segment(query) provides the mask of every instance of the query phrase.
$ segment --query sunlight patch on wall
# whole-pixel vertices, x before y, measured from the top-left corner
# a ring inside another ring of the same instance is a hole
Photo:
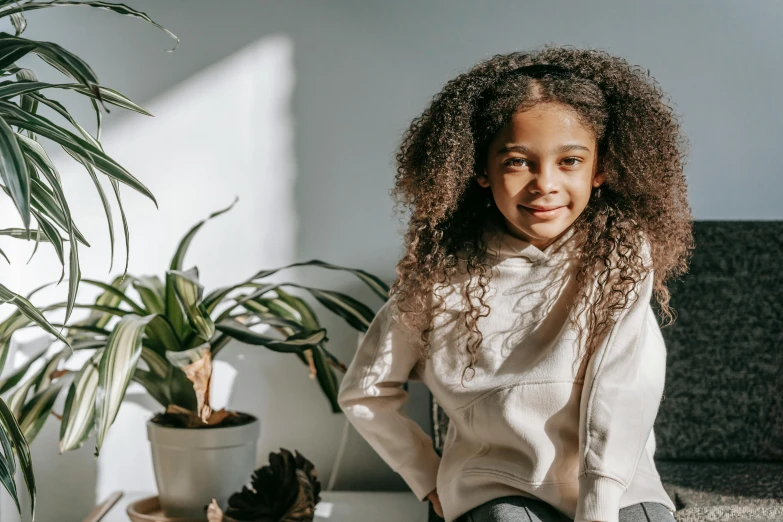
[[[154,117],[130,114],[102,132],[104,149],[150,189],[158,201],[159,211],[150,200],[127,187],[121,189],[130,228],[130,274],[164,276],[178,243],[191,226],[240,197],[233,209],[204,225],[190,246],[183,269],[196,265],[206,290],[235,283],[261,270],[290,263],[295,259],[297,220],[294,203],[295,166],[291,99],[294,83],[293,42],[285,35],[264,38],[209,67],[143,105]],[[96,502],[114,491],[153,491],[155,487],[145,423],[159,408],[138,384],[133,384],[96,462],[93,458],[94,437],[78,452],[87,474],[97,466]],[[115,245],[114,266],[109,274],[109,235],[101,201],[90,178],[72,159],[50,147],[51,158],[59,168],[75,221],[93,247],[80,249],[82,277],[107,281],[123,271],[125,254],[119,210],[114,202]],[[21,243],[6,251],[13,264],[3,272],[4,284],[23,294],[44,283],[59,279],[61,268],[50,246],[42,243],[34,259],[25,265],[34,245]],[[73,479],[73,468],[56,459],[37,460],[33,452],[39,492],[50,491]],[[215,361],[213,403],[218,409],[228,401],[236,370],[224,361]],[[67,281],[36,295],[35,304],[43,305],[66,299]],[[33,446],[57,448],[57,429],[42,430]],[[82,283],[77,302],[90,302],[98,291]],[[39,338],[41,333],[32,329],[19,335],[20,340]],[[40,520],[46,520],[46,498],[40,497]],[[109,198],[113,195],[109,181],[102,183]],[[19,363],[26,358],[24,346],[19,346]],[[72,321],[86,315],[75,309]],[[54,410],[62,411],[63,393]],[[54,314],[50,320],[62,320]]]

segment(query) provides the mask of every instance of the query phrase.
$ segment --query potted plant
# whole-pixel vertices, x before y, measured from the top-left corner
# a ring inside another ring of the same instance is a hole
[[[155,202],[155,198],[143,184],[103,151],[100,141],[103,109],[111,105],[146,115],[151,114],[118,92],[100,85],[96,74],[81,58],[52,42],[31,40],[21,36],[27,26],[25,12],[56,7],[80,6],[99,8],[145,21],[161,29],[179,41],[177,37],[142,13],[124,5],[101,1],[71,1],[0,0],[0,18],[11,22],[15,34],[0,32],[0,181],[0,194],[7,195],[21,219],[21,228],[13,227],[0,229],[0,236],[35,242],[34,255],[40,242],[50,243],[63,267],[62,281],[67,263],[70,273],[65,322],[70,316],[81,277],[78,250],[80,244],[90,246],[73,220],[57,169],[38,138],[45,137],[62,148],[83,165],[92,179],[104,205],[111,242],[111,254],[113,259],[114,234],[110,203],[98,181],[103,174],[109,178],[123,219],[126,246],[129,234],[120,197],[120,184],[130,186]],[[34,477],[28,444],[7,404],[0,399],[0,482],[10,495],[21,513],[16,477],[17,467],[21,471],[30,500],[31,513],[34,518],[36,495]],[[15,309],[10,318],[0,324],[0,373],[10,351],[9,327],[35,325],[64,341],[60,333],[30,301],[32,293],[22,297],[0,282],[0,304],[8,304]],[[94,137],[76,122],[65,105],[47,96],[49,92],[68,90],[84,96],[91,102],[98,120]],[[69,78],[65,83],[40,82],[32,70],[19,67],[16,61],[34,54]],[[43,107],[64,117],[69,126],[58,125],[39,113]],[[1,248],[0,255],[10,262]]]
[[[68,389],[60,429],[60,452],[79,448],[94,431],[96,438],[96,456],[132,380],[140,383],[165,410],[147,422],[161,504],[167,516],[199,517],[214,497],[222,507],[253,471],[260,422],[250,414],[225,410],[213,411],[209,402],[212,362],[231,339],[295,355],[310,369],[335,413],[342,411],[337,403],[338,385],[334,369],[345,371],[346,367],[326,349],[327,333],[309,302],[285,289],[298,287],[363,334],[375,315],[369,307],[344,293],[287,283],[263,281],[281,270],[301,265],[351,272],[384,301],[390,289],[382,280],[364,271],[313,260],[262,271],[231,286],[215,289],[205,295],[196,266],[183,271],[183,260],[194,235],[209,220],[231,209],[237,200],[193,226],[182,239],[164,276],[119,276],[109,284],[84,278],[84,282],[104,290],[93,303],[73,306],[92,310],[87,318],[69,325],[52,323],[65,329],[65,337],[74,351],[91,350],[93,354],[74,376],[58,366],[72,355],[68,346],[45,359],[36,372],[23,367],[0,385],[0,393],[12,390],[7,401],[28,441],[33,438],[44,423],[60,390]],[[59,303],[43,308],[44,312],[63,308],[68,303]],[[258,332],[257,325],[276,333]],[[5,331],[10,335],[15,327],[10,324]]]

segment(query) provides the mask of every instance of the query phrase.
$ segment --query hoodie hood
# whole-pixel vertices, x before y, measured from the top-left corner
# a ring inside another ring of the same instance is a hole
[[[488,226],[484,234],[489,254],[497,256],[498,261],[510,258],[520,258],[535,264],[555,264],[573,253],[575,228],[571,225],[559,238],[542,250],[525,240],[512,235],[504,228],[500,228],[496,226]]]

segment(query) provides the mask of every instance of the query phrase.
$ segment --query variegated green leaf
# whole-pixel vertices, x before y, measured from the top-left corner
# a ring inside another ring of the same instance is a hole
[[[95,311],[104,313],[110,316],[122,317],[126,315],[134,313],[134,312],[114,307],[95,304],[83,303],[75,303],[72,307],[80,309],[89,309]],[[65,308],[68,304],[65,302],[60,302],[46,307],[41,310],[44,312],[61,308]]]
[[[29,326],[32,321],[27,317],[22,315],[18,308],[13,314],[0,325],[0,370],[4,367],[10,348],[13,333],[18,330]]]
[[[84,156],[75,152],[72,148],[64,147],[65,151],[78,162],[84,166],[91,178],[101,199],[109,228],[110,246],[110,271],[113,266],[114,244],[114,231],[111,207],[96,174],[91,162]],[[97,149],[102,150],[100,143],[94,138],[74,119],[63,105],[55,100],[51,100],[38,93],[29,95],[32,99],[49,107],[62,116],[74,126],[85,140]],[[40,171],[44,173],[50,172],[56,174],[56,170],[43,149],[33,140],[22,140],[22,144]],[[123,210],[123,223],[126,235],[126,269],[127,271],[128,233]]]
[[[147,365],[152,372],[161,377],[165,377],[169,368],[169,364],[166,358],[164,358],[153,350],[143,345],[141,354],[141,358]]]
[[[183,369],[187,366],[202,359],[204,355],[203,350],[209,347],[211,343],[207,342],[187,350],[175,352],[165,352],[166,360],[177,368]]]
[[[362,303],[350,296],[339,292],[321,289],[312,288],[299,285],[294,285],[308,291],[322,304],[331,311],[344,319],[352,327],[361,332],[366,332],[375,315],[371,309]]]
[[[165,287],[161,280],[156,276],[131,276],[133,286],[139,294],[143,304],[148,313],[161,314],[165,313]]]
[[[26,94],[20,94],[20,103],[21,107],[25,112],[32,113],[36,113],[38,108],[38,102]],[[37,81],[37,77],[33,71],[29,69],[20,69],[16,74],[17,79],[20,81]],[[28,135],[31,139],[35,139],[35,134],[28,131]]]
[[[73,223],[67,200],[64,193],[59,174],[51,168],[51,162],[39,158],[40,162],[36,166],[52,187],[52,193],[62,211],[65,218],[65,228],[69,236],[70,243],[69,248],[70,255],[69,264],[70,275],[68,289],[68,306],[66,307],[65,322],[67,322],[72,312],[72,308],[81,277],[81,273],[78,256],[78,245]],[[22,138],[22,143],[28,152],[35,151],[30,157],[35,162],[39,152],[30,142],[35,143],[34,141],[27,138]]]
[[[33,235],[36,233],[36,229],[32,229],[28,230],[16,228],[8,228],[0,230],[0,235],[9,236],[18,239],[29,240],[33,239]]]
[[[8,406],[15,416],[19,416],[31,389],[39,373],[38,372],[30,378],[26,380],[12,392],[8,398]]]
[[[66,344],[68,343],[64,336],[50,324],[50,323],[37,308],[24,297],[13,292],[4,286],[0,284],[0,301],[12,304],[26,317],[49,333],[53,335]],[[8,340],[10,343],[10,333],[5,330],[2,334],[4,340],[6,335],[9,335]],[[0,354],[0,363],[4,363],[5,357]]]
[[[263,297],[249,300],[241,299],[242,306],[246,308],[249,307],[265,309],[272,313],[291,321],[297,322],[300,326],[304,328],[303,318],[296,308],[295,308],[278,296],[279,297]],[[308,325],[311,329],[320,327],[315,319],[312,321],[308,321]]]
[[[9,80],[0,82],[0,99],[6,100],[14,97],[37,92],[42,89],[58,87],[60,85],[70,85],[68,84],[52,84],[45,82],[32,81],[25,79],[20,79],[17,81],[13,81]]]
[[[21,80],[19,81],[8,81],[0,83],[0,99],[6,99],[38,92],[47,89],[60,89],[71,90],[94,99],[99,98],[96,94],[80,84],[65,83],[61,84],[54,84],[45,82]],[[96,86],[103,101],[110,104],[148,116],[153,116],[148,111],[123,95],[115,90],[102,86]],[[29,109],[27,112],[36,112]]]
[[[63,268],[59,282],[63,281],[64,275],[64,268],[65,264],[64,259],[64,241],[65,241],[55,227],[51,225],[47,219],[43,217],[41,213],[34,209],[31,209],[32,213],[35,217],[39,225],[39,230],[43,232],[47,241],[49,241],[53,246],[57,256]]]
[[[196,411],[197,405],[197,400],[192,382],[190,381],[182,370],[169,364],[167,373],[165,377],[161,377],[151,372],[145,371],[137,367],[135,374],[133,379],[141,384],[150,394],[154,399],[160,403],[163,408],[167,408],[171,404],[175,404],[191,411]]]
[[[109,272],[113,267],[113,261],[115,241],[114,227],[111,206],[109,201],[94,169],[89,161],[82,157],[66,149],[65,149],[75,160],[82,164],[90,177],[98,193],[103,206],[109,233],[110,245],[110,263]]]
[[[85,340],[72,341],[72,346],[73,350],[82,350],[100,348],[104,348],[106,341],[106,339],[93,338],[95,339],[83,339]]]
[[[23,70],[22,68],[17,67],[13,66],[9,67],[1,67],[0,65],[0,77],[12,76]],[[4,52],[1,56],[5,56]]]
[[[328,359],[320,344],[312,347],[313,362],[316,369],[316,377],[322,390],[326,396],[330,403],[333,413],[339,413],[342,411],[337,400],[339,385],[335,375],[328,363]]]
[[[115,297],[117,302],[110,306],[117,306],[121,302],[128,304],[134,313],[141,315],[148,315],[145,309],[124,293],[124,290],[127,284],[118,287],[95,280],[85,278],[81,281],[86,284],[92,285],[103,289],[106,293]]]
[[[34,363],[48,351],[45,349],[33,356],[24,364],[8,376],[0,381],[0,394],[2,394],[16,386],[24,377]]]
[[[320,324],[315,313],[307,302],[301,298],[288,293],[280,288],[275,290],[278,295],[278,299],[266,305],[273,307],[286,307],[294,311],[298,316],[300,321],[305,328],[310,329],[315,329],[320,328]]]
[[[4,401],[0,397],[0,424],[3,427],[0,430],[6,433],[16,455],[19,460],[19,466],[22,472],[27,488],[31,502],[31,516],[34,520],[36,501],[36,489],[31,456],[28,444],[24,437],[17,421],[14,415]]]
[[[115,90],[104,86],[97,86],[101,99],[107,103],[148,116],[154,116],[142,107]],[[99,97],[93,92],[78,84],[69,84],[61,86],[70,89],[95,99]]]
[[[280,328],[289,328],[295,331],[302,329],[301,323],[295,321],[269,312],[267,308],[253,301],[247,301],[243,306],[250,310],[249,312],[231,315],[230,318],[234,319],[243,318],[256,318],[258,324],[264,324]]]
[[[262,296],[273,290],[277,291],[280,286],[283,286],[283,283],[277,283],[275,284],[259,285],[255,291],[248,295],[241,295],[237,297],[234,303],[222,311],[215,322],[218,322],[228,317],[237,307],[244,306],[245,302],[254,301],[260,304],[263,299]],[[277,312],[276,308],[272,307],[272,312]],[[282,315],[288,317],[283,310]]]
[[[154,202],[157,208],[157,202],[148,188],[110,157],[83,138],[76,135],[69,131],[54,124],[46,118],[37,114],[26,113],[14,104],[0,100],[0,112],[8,123],[44,136],[64,147],[89,159],[95,167],[111,177],[133,188],[146,196]]]
[[[72,354],[71,349],[62,349],[51,357],[38,373],[35,378],[33,384],[33,389],[35,393],[37,393],[49,387],[53,381],[52,375],[58,370],[60,363],[69,359]]]
[[[258,310],[251,316],[259,318],[259,322],[274,326],[285,335],[292,335],[294,331],[298,331],[306,327],[303,321],[312,329],[320,328],[318,321],[313,311],[304,300],[276,288],[278,298],[261,298],[257,300],[243,302],[243,306],[250,310]],[[347,366],[327,350],[324,345],[320,344],[319,349],[333,366],[344,372],[347,371]],[[329,378],[318,380],[327,395],[329,388]],[[309,364],[306,358],[297,354],[304,364]],[[266,315],[275,317],[276,313],[278,318],[269,320]],[[266,310],[275,312],[267,315]],[[217,353],[213,349],[213,356]]]
[[[253,294],[263,295],[278,286],[277,284],[268,284],[256,283],[249,280],[234,286],[219,288],[210,292],[210,293],[205,296],[203,302],[206,310],[209,314],[213,313],[222,300],[226,298],[230,293],[241,288],[255,288],[258,290]]]
[[[152,397],[154,399],[165,408],[172,403],[169,393],[169,387],[164,377],[157,375],[150,371],[146,371],[137,367],[134,373],[133,380],[141,384]]]
[[[9,469],[10,467],[8,462],[4,455],[0,455],[0,483],[2,483],[15,503],[18,512],[21,513],[21,509],[14,479],[14,473]],[[7,440],[7,434],[2,430],[0,430],[0,440]]]
[[[234,320],[224,320],[216,325],[216,329],[244,343],[255,345],[261,345],[278,352],[289,353],[299,352],[307,348],[311,345],[327,340],[325,328],[313,331],[307,330],[292,335],[283,340],[276,339],[253,331],[244,325]]]
[[[20,414],[19,425],[26,440],[31,443],[45,423],[50,414],[55,401],[62,387],[62,382],[57,382],[37,393],[25,404]]]
[[[72,78],[78,82],[88,87],[99,84],[98,78],[87,63],[77,56],[59,45],[51,42],[47,42],[30,40],[4,33],[0,33],[0,45],[9,45],[30,43],[33,47],[29,51],[37,54],[45,61],[64,74]],[[1,13],[6,16],[13,14],[12,10]]]
[[[40,180],[35,178],[31,178],[31,207],[56,224],[63,230],[67,232],[68,228],[67,220],[63,211],[48,187]],[[91,246],[79,230],[77,226],[71,222],[73,227],[73,231],[78,241],[86,246]],[[0,187],[7,193],[9,191],[4,187]]]
[[[127,315],[117,323],[108,339],[100,364],[99,375],[99,382],[96,401],[97,429],[95,455],[98,455],[107,432],[114,420],[124,397],[128,385],[135,371],[137,362],[141,354],[141,345],[143,332],[147,325],[155,316],[149,315],[143,317],[135,315]]]
[[[222,333],[216,337],[211,343],[211,353],[213,361],[217,355],[233,338],[226,334]]]
[[[130,247],[129,242],[129,228],[126,215],[124,211],[124,207],[122,203],[120,188],[119,182],[115,178],[110,178],[110,182],[114,191],[120,212],[123,228],[126,251],[125,264],[123,272],[123,276],[127,273],[129,258]]]
[[[126,16],[140,19],[154,26],[163,31],[176,40],[175,47],[167,52],[173,52],[176,48],[179,42],[179,38],[164,27],[156,23],[147,15],[141,11],[135,10],[124,4],[96,1],[82,0],[78,1],[66,0],[49,0],[47,1],[23,3],[9,9],[0,12],[0,16],[7,16],[40,9],[55,7],[89,7],[102,9]]]
[[[13,13],[10,17],[15,30],[15,35],[18,36],[23,33],[27,25],[26,19],[22,13]]]
[[[27,230],[30,226],[30,176],[16,134],[6,121],[0,118],[0,174],[22,219],[23,225]]]
[[[130,283],[130,279],[124,279],[120,276],[116,276],[108,286],[113,290],[108,290],[102,286],[103,290],[95,300],[96,305],[113,307],[117,308],[124,299],[126,288]],[[102,328],[106,326],[113,316],[108,314],[97,311],[92,311],[88,317],[83,320],[76,323],[78,325],[92,325]],[[83,278],[82,283],[91,284],[91,280],[84,280]],[[134,308],[137,313],[139,312]]]
[[[32,93],[27,95],[39,103],[45,105],[61,115],[65,119],[78,131],[82,138],[96,148],[102,150],[102,147],[98,141],[72,117],[70,113],[66,107],[58,101],[48,98],[40,93]],[[75,159],[82,163],[87,161],[82,158],[71,149],[65,148],[64,150]]]
[[[9,42],[5,45],[0,46],[0,69],[10,74],[15,74],[21,69],[13,66],[15,62],[26,55],[32,50],[34,46],[32,43],[24,41],[17,41],[15,42]],[[0,12],[0,16],[2,16],[4,12]]]
[[[268,309],[274,311],[283,321],[269,321],[264,318],[265,314],[259,313],[253,314],[260,322],[278,327],[280,331],[286,335],[290,335],[295,331],[305,328],[316,329],[320,328],[318,321],[314,313],[306,301],[281,290],[277,288],[278,298],[261,298],[263,304],[253,301],[244,302],[242,306],[253,311],[258,304],[261,310]],[[334,366],[344,372],[347,371],[347,366],[328,351],[322,343],[319,349]],[[305,357],[300,357],[303,363],[309,364]],[[327,384],[328,380],[322,383]],[[326,393],[327,388],[323,388]]]
[[[145,332],[147,336],[148,343],[159,355],[163,355],[167,351],[177,351],[181,350],[180,344],[170,324],[163,315],[156,314],[155,318],[151,320]]]
[[[8,433],[4,430],[0,428],[0,447],[2,447],[2,457],[6,465],[7,471],[10,475],[12,479],[15,474],[16,470],[16,460],[14,454],[13,446]]]
[[[166,379],[166,384],[170,398],[171,404],[175,404],[191,411],[197,411],[198,402],[193,384],[188,378],[183,370],[170,364]],[[164,408],[169,404],[163,404]]]
[[[87,439],[94,424],[96,406],[95,402],[97,393],[99,377],[99,363],[103,352],[98,350],[84,365],[71,383],[64,407],[62,420],[60,428],[60,438],[59,445],[60,453],[80,448]]]
[[[191,327],[205,340],[209,340],[214,335],[215,327],[211,318],[204,308],[202,301],[203,293],[203,287],[198,281],[198,273],[195,267],[185,272],[177,270],[168,270],[167,275],[173,276],[174,289],[185,312]]]
[[[165,296],[166,310],[165,315],[166,319],[171,326],[176,335],[178,340],[186,339],[193,331],[190,327],[187,320],[175,288],[175,282],[176,276],[172,273],[167,272],[165,277],[166,281],[166,292]]]
[[[381,280],[377,277],[363,270],[344,267],[324,262],[320,260],[315,259],[304,262],[298,262],[274,269],[259,271],[252,279],[254,280],[267,277],[284,269],[300,266],[317,266],[323,268],[332,270],[345,271],[352,273],[368,286],[373,292],[385,301],[389,296],[389,287]]]
[[[193,238],[200,228],[208,221],[230,210],[238,200],[238,196],[234,198],[236,199],[227,207],[212,213],[209,216],[192,227],[180,242],[170,265],[170,270],[181,271],[185,255]]]
[[[30,161],[41,170],[41,169],[45,168],[55,173],[57,173],[57,169],[40,143],[22,134],[16,134],[21,148]],[[60,174],[56,174],[58,178]]]
[[[76,332],[88,332],[97,334],[102,335],[108,337],[112,333],[103,328],[87,325],[67,325],[59,323],[53,323],[54,326],[59,327],[68,328],[70,333],[71,331]]]
[[[37,250],[40,243],[40,239],[41,235],[40,228],[36,231],[35,238],[35,242],[34,246],[33,251],[28,259],[27,264],[32,260],[32,258]],[[31,213],[35,210],[31,208]],[[8,259],[6,256],[6,260],[8,261]],[[63,268],[63,272],[64,274],[64,270]]]

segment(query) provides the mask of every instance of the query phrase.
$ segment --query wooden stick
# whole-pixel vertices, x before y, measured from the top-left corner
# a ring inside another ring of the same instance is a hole
[[[123,495],[123,491],[116,491],[109,495],[109,497],[103,502],[95,507],[82,522],[98,522],[101,520]]]

